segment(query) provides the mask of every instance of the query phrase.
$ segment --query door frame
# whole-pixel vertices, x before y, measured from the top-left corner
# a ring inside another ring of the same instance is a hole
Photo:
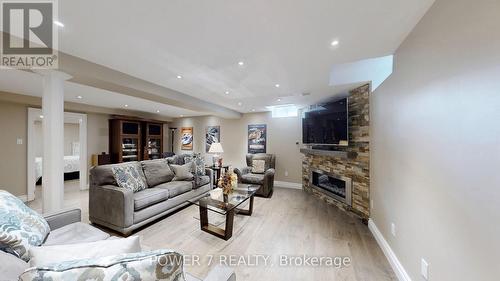
[[[34,129],[35,121],[41,121],[42,111],[40,108],[28,108],[28,120],[27,129],[28,129],[27,142],[27,200],[32,202],[35,198],[36,181],[35,176],[35,163],[36,155],[34,146],[35,144],[35,134]],[[87,137],[87,114],[68,112],[64,112],[65,123],[78,124],[79,126],[79,133],[80,157],[79,161],[80,169],[79,173],[80,185],[80,190],[85,190],[89,188],[88,185]]]

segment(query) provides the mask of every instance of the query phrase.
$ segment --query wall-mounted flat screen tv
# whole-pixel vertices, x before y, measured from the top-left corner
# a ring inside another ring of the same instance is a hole
[[[302,125],[303,141],[304,144],[328,145],[348,145],[348,102],[347,98],[339,100],[311,106],[308,110],[303,113]]]

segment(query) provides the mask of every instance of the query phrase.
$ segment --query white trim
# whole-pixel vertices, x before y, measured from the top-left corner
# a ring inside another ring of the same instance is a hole
[[[388,243],[383,236],[372,219],[370,218],[368,222],[368,226],[370,230],[374,236],[378,244],[381,248],[389,262],[397,277],[401,281],[411,281],[410,277]]]
[[[21,195],[16,197],[20,198],[19,199],[25,203],[28,202],[28,196],[26,195]]]
[[[274,181],[274,185],[278,187],[294,189],[298,189],[302,190],[302,185],[301,183],[297,183],[281,181]]]
[[[42,110],[35,108],[28,108],[28,122],[27,127],[28,131],[27,140],[27,182],[28,186],[27,187],[27,200],[31,201],[35,200],[36,178],[35,180],[35,158],[36,158],[34,146],[36,141],[34,138],[34,121],[39,120]]]
[[[74,113],[70,112],[65,112],[65,123],[74,123],[79,124],[79,143],[80,149],[79,162],[80,169],[79,174],[80,190],[86,190],[88,185],[87,181],[88,177],[87,151],[87,114]]]

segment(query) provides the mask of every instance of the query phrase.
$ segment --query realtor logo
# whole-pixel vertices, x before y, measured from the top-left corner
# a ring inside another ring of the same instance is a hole
[[[53,69],[58,67],[57,44],[57,29],[53,23],[54,17],[57,13],[57,3],[55,0],[43,1],[1,1],[1,20],[2,40],[0,56],[0,68],[29,69]]]

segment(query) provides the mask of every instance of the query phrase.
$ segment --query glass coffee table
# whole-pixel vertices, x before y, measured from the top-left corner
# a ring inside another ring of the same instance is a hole
[[[261,186],[244,184],[239,183],[237,188],[234,189],[233,193],[223,197],[222,193],[215,190],[210,191],[207,195],[198,199],[187,200],[191,203],[199,206],[201,230],[211,234],[224,240],[228,240],[232,237],[234,216],[235,213],[242,215],[251,216],[253,211],[253,207],[254,195]],[[214,212],[225,216],[226,217],[224,230],[221,228],[208,222],[208,211]],[[248,201],[249,203],[248,209],[238,209],[242,204]]]

